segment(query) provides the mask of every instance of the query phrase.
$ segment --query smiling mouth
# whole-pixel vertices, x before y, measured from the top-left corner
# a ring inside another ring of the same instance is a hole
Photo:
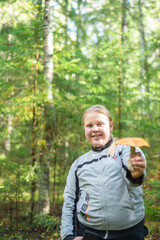
[[[102,136],[103,135],[93,135],[92,138],[98,138]]]

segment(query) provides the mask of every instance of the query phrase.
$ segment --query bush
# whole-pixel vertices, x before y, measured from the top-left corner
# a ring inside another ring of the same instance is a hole
[[[156,220],[159,221],[160,219],[160,204],[159,206],[160,200],[160,186],[159,182],[160,178],[160,171],[155,170],[153,171],[152,171],[147,181],[144,186],[144,197],[146,213],[147,220],[156,221]]]
[[[58,231],[60,226],[60,219],[57,217],[46,215],[41,215],[37,214],[34,218],[33,223],[33,227],[38,228],[40,229],[38,230],[46,230],[52,233],[53,232]]]

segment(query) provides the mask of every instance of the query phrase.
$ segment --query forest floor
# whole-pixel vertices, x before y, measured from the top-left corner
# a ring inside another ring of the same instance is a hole
[[[18,231],[9,231],[3,234],[0,234],[0,240],[60,240],[60,238],[59,231],[55,231],[55,232],[51,234],[49,231],[43,231],[36,229],[32,230],[34,229],[27,228],[29,229],[22,229]],[[146,225],[149,229],[149,235],[144,239],[147,240],[160,240],[159,229],[159,223],[157,222],[146,222]]]
[[[60,240],[60,237],[57,237],[57,234],[51,234],[47,232],[43,232],[43,233],[39,231],[18,231],[14,232],[11,232],[6,234],[2,234],[2,236],[0,233],[0,240]]]
[[[160,222],[158,222],[146,221],[145,224],[147,227],[149,231],[149,232],[148,236],[144,239],[147,240],[160,240]]]
[[[51,216],[40,215],[39,214],[37,218],[36,215],[32,225],[28,224],[28,218],[23,218],[19,220],[18,228],[15,227],[15,220],[12,225],[7,219],[7,215],[1,216],[0,227],[0,240],[60,240],[60,226],[61,210],[61,206],[55,206]],[[160,177],[160,170],[156,170],[151,172],[149,177],[147,181],[145,182],[144,187],[144,198],[146,210],[145,224],[149,230],[149,233],[145,240],[160,240],[160,204],[159,206],[160,200],[160,183],[159,185]]]

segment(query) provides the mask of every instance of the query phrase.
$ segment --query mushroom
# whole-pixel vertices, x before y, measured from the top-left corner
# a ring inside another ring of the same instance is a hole
[[[115,145],[129,145],[131,148],[130,159],[129,158],[127,166],[128,170],[133,171],[134,171],[134,168],[131,163],[131,160],[130,160],[133,154],[135,153],[135,147],[150,147],[149,143],[145,140],[143,138],[135,137],[129,137],[121,139],[120,139],[115,142]]]

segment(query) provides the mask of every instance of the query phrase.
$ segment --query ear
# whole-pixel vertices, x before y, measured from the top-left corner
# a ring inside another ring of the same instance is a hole
[[[113,129],[113,121],[111,121],[110,124],[110,130],[112,133]]]

